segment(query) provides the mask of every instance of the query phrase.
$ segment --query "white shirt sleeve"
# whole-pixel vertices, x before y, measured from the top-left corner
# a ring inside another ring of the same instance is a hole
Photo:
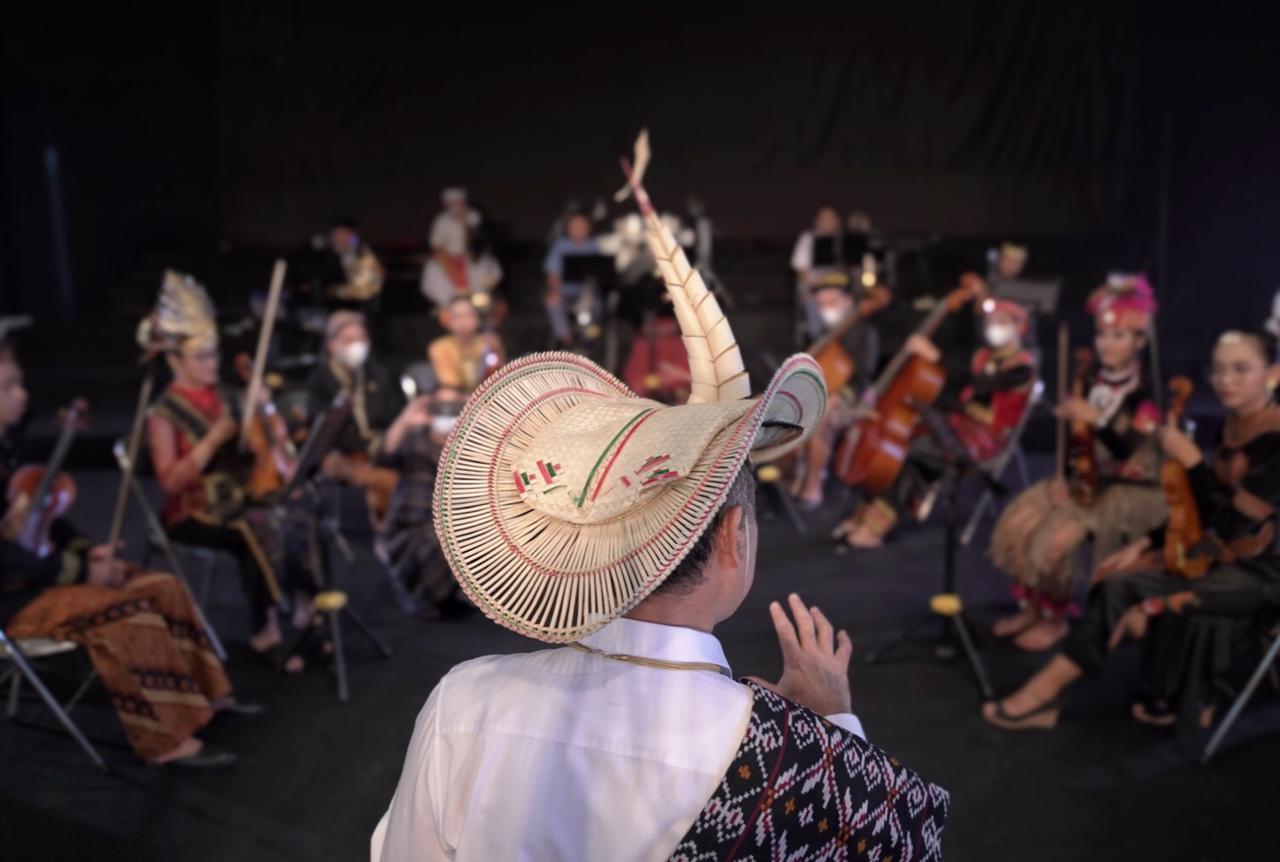
[[[813,256],[813,233],[805,230],[798,238],[794,247],[791,262],[792,269],[798,272],[811,269]]]
[[[389,808],[377,825],[371,839],[371,862],[400,862],[404,860],[445,860],[453,857],[454,849],[445,846],[440,827],[442,805],[440,775],[440,747],[436,744],[438,735],[438,714],[447,677],[436,686],[418,717],[408,749],[402,774]]]
[[[433,222],[429,237],[429,245],[433,250],[443,248],[448,244],[449,238],[449,226],[447,222],[447,216],[443,213],[436,216]]]
[[[855,714],[849,713],[841,713],[825,716],[827,720],[841,728],[850,732],[867,741],[863,726],[860,720]]]

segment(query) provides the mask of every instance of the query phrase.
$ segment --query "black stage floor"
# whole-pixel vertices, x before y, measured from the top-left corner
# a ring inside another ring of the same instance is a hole
[[[241,754],[241,763],[225,773],[196,774],[147,768],[132,758],[99,690],[75,714],[103,750],[116,774],[98,774],[34,703],[25,703],[18,723],[0,728],[0,848],[5,859],[353,860],[367,858],[367,838],[391,796],[416,714],[438,678],[452,664],[477,655],[536,646],[481,619],[429,626],[406,619],[389,603],[385,581],[362,541],[357,541],[358,562],[341,574],[357,605],[387,637],[396,655],[383,661],[353,637],[352,699],[345,707],[336,701],[330,676],[315,669],[296,679],[276,676],[234,646],[230,671],[242,697],[267,703],[270,713],[255,720],[218,720],[204,738]],[[1210,860],[1274,858],[1280,839],[1270,781],[1280,768],[1280,722],[1280,710],[1270,695],[1248,712],[1228,747],[1209,768],[1195,764],[1167,737],[1126,718],[1137,657],[1132,652],[1116,660],[1105,678],[1077,687],[1056,732],[1009,735],[988,727],[978,718],[979,698],[966,666],[938,664],[923,644],[905,648],[891,663],[853,668],[854,702],[872,740],[952,792],[953,808],[945,836],[946,857],[958,860]],[[769,600],[796,590],[852,632],[862,655],[920,612],[940,582],[943,531],[936,525],[904,530],[890,549],[836,556],[825,538],[834,510],[815,516],[807,537],[776,518],[763,523],[758,584],[742,611],[719,632],[736,673],[777,674],[780,661],[765,608]],[[963,553],[960,588],[981,626],[1001,611],[1005,584],[974,549]],[[212,598],[212,617],[228,640],[244,639],[244,619],[230,565],[221,567]],[[106,524],[113,478],[104,473],[84,476],[77,520],[86,527]],[[1010,689],[1042,660],[987,643],[984,648],[998,690]],[[83,667],[53,666],[52,681],[69,691]]]

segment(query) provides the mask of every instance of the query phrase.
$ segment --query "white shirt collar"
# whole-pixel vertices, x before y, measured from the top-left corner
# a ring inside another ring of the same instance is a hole
[[[668,661],[687,662],[707,662],[728,668],[729,664],[719,641],[714,635],[690,628],[619,618],[580,640],[584,645],[600,651]]]

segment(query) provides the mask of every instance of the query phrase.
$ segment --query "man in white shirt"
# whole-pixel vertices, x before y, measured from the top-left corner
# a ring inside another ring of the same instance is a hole
[[[849,705],[850,638],[794,595],[770,609],[783,651],[784,671],[778,682],[735,681],[712,629],[737,609],[753,582],[756,553],[754,482],[747,458],[765,462],[801,445],[823,415],[827,393],[815,361],[801,354],[786,361],[760,397],[750,399],[749,384],[728,322],[672,236],[658,221],[641,184],[643,157],[629,179],[650,229],[650,240],[690,349],[692,401],[674,408],[636,397],[611,375],[579,356],[554,352],[513,361],[492,377],[468,401],[441,458],[434,513],[443,551],[467,596],[490,618],[522,634],[565,646],[535,653],[481,658],[456,667],[438,684],[419,717],[396,794],[372,838],[372,860],[634,860],[728,858],[842,858],[852,852],[897,860],[938,858],[948,796],[866,742]]]

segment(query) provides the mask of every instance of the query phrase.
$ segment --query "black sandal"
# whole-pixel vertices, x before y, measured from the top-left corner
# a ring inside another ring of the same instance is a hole
[[[1050,730],[1056,727],[1061,708],[1061,698],[1056,698],[1028,712],[1018,715],[1011,715],[1003,709],[1003,700],[988,701],[994,708],[994,715],[989,715],[984,708],[982,717],[989,723],[1002,729],[1014,731],[1031,729]]]

